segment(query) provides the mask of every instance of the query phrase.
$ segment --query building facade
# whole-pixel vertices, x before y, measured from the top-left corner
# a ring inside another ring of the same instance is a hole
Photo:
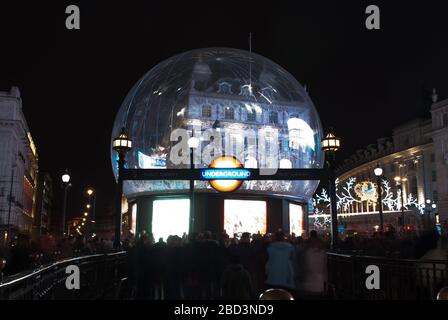
[[[45,172],[40,172],[38,176],[37,192],[36,205],[36,212],[34,222],[35,232],[40,235],[44,232],[51,232],[51,215],[53,208],[53,201],[54,197],[53,190],[53,184],[51,176]]]
[[[448,151],[448,100],[437,102],[437,96],[434,92],[431,110],[432,115],[431,119],[416,119],[393,129],[392,137],[378,139],[376,144],[371,144],[364,149],[360,149],[337,168],[338,182],[338,215],[339,221],[343,226],[341,230],[352,229],[362,232],[371,232],[379,228],[378,179],[373,172],[378,166],[384,170],[380,180],[383,200],[384,223],[395,227],[426,228],[434,224],[446,224],[448,219]],[[328,223],[326,208],[321,206],[327,201],[325,191],[315,196],[315,203],[317,208],[309,223],[320,225]]]
[[[22,109],[22,101],[18,87],[12,87],[9,92],[0,92],[0,226],[3,239],[7,239],[7,233],[9,228],[13,234],[19,232],[32,232],[33,225],[36,209],[37,178],[38,172],[38,154],[25,118]]]

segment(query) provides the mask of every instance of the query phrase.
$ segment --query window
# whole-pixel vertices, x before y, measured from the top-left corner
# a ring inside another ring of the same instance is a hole
[[[430,156],[430,160],[432,163],[435,162],[435,155],[433,152]]]
[[[278,113],[273,111],[270,114],[270,122],[276,124],[278,123]]]
[[[443,127],[447,127],[448,125],[448,114],[445,113],[443,116]]]
[[[436,171],[432,171],[432,181],[435,182],[437,181],[437,176]]]
[[[438,201],[438,193],[435,189],[433,192],[433,200],[436,204]]]
[[[206,105],[202,106],[202,117],[205,118],[211,118],[212,114],[212,109],[210,105]]]
[[[230,107],[226,107],[225,110],[225,120],[234,120],[234,115],[235,117],[234,110],[234,109]]]
[[[256,112],[253,110],[249,111],[247,111],[247,121],[255,122],[256,120]]]

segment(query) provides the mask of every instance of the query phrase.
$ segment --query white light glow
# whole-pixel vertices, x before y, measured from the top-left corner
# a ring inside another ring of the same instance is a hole
[[[216,162],[215,168],[236,168],[236,164],[235,164],[234,160],[226,159],[227,158],[222,158],[221,160]],[[216,180],[216,182],[215,182],[220,188],[224,190],[229,188],[233,186],[237,181],[238,180]]]
[[[136,231],[137,217],[137,205],[135,202],[132,206],[131,217],[131,232],[135,235],[136,235]]]
[[[303,120],[298,118],[290,118],[287,123],[289,132],[289,136],[290,146],[293,149],[298,149],[298,147],[308,147],[313,150],[315,149],[314,132],[310,126]]]
[[[292,169],[292,162],[288,159],[281,159],[280,162],[280,169]]]
[[[184,233],[189,233],[190,207],[189,209],[190,203],[189,199],[167,199],[165,200],[155,200],[153,204],[152,231],[156,242],[159,238],[163,238],[165,242],[170,235],[175,235],[182,237]]]
[[[193,149],[197,149],[199,145],[200,141],[197,137],[190,137],[188,140],[188,147]]]
[[[229,235],[232,236],[237,233],[248,232],[252,234],[260,233],[265,235],[266,231],[267,216],[266,201],[240,200],[232,200],[226,199],[224,202],[224,228]]]
[[[62,180],[64,183],[68,183],[70,180],[70,175],[66,173],[67,174],[65,174],[62,176]]]

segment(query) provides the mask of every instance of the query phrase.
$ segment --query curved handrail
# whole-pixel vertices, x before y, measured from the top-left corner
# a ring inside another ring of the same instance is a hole
[[[0,289],[13,284],[27,279],[38,275],[50,269],[71,263],[76,262],[82,262],[83,260],[87,260],[102,257],[109,257],[125,254],[125,251],[121,251],[119,252],[110,253],[102,254],[97,254],[77,257],[73,258],[69,258],[51,263],[47,265],[38,267],[38,269],[30,270],[6,277],[2,283],[0,283]]]
[[[406,259],[392,258],[380,256],[372,256],[356,255],[340,254],[332,252],[327,252],[327,255],[338,257],[349,258],[356,258],[365,259],[378,260],[394,262],[402,262],[417,263],[421,263],[448,264],[448,259],[444,260],[434,260],[426,259],[422,260],[418,259]]]

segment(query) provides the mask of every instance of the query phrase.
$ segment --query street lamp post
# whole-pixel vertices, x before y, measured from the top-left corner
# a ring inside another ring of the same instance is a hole
[[[62,176],[63,187],[64,191],[63,200],[63,205],[62,224],[62,231],[61,233],[63,238],[65,236],[66,220],[67,200],[68,189],[69,189],[71,185],[70,182],[70,176],[68,172],[68,170],[66,170],[64,174]]]
[[[382,190],[381,185],[382,179],[381,177],[383,173],[383,169],[379,167],[378,166],[375,170],[374,168],[374,173],[377,178],[377,183],[378,203],[379,212],[380,224],[380,230],[382,234],[384,231],[383,211],[382,196]]]
[[[426,201],[426,212],[425,216],[426,216],[425,222],[426,226],[424,227],[429,230],[431,225],[431,221],[433,220],[431,216],[434,211],[435,213],[435,210],[437,207],[436,203],[428,199]]]
[[[190,232],[191,234],[194,230],[194,224],[195,220],[194,215],[195,208],[194,203],[194,179],[190,179],[189,186],[190,209]],[[197,149],[199,145],[199,140],[198,138],[194,136],[194,130],[192,131],[192,135],[188,140],[188,146],[190,150],[190,169],[194,169],[195,168],[194,163],[194,153],[195,149]]]
[[[90,210],[91,214],[91,233],[94,234],[95,232],[95,224],[96,222],[95,217],[96,199],[96,193],[94,189],[90,188],[87,191],[88,197],[89,195],[89,200],[88,209]]]
[[[336,190],[336,179],[334,171],[334,166],[336,153],[341,146],[341,142],[340,138],[336,137],[332,130],[333,129],[329,129],[325,138],[321,142],[321,149],[325,152],[326,158],[326,166],[330,172],[329,185],[329,189],[331,212],[331,245],[334,250],[337,246],[338,242],[338,226],[337,213]]]
[[[122,194],[123,186],[122,171],[124,168],[125,163],[125,159],[127,152],[131,150],[132,146],[132,140],[130,140],[126,134],[124,126],[121,132],[118,137],[113,140],[113,150],[118,153],[118,161],[117,159],[118,167],[118,175],[117,188],[116,203],[115,224],[114,245],[114,249],[119,249],[121,245],[121,231],[122,223],[121,210]]]
[[[394,179],[398,188],[400,191],[401,210],[401,214],[402,226],[404,230],[405,224],[405,213],[404,198],[403,187],[402,182],[403,184],[406,180],[406,178],[401,178],[400,176],[396,176]]]

